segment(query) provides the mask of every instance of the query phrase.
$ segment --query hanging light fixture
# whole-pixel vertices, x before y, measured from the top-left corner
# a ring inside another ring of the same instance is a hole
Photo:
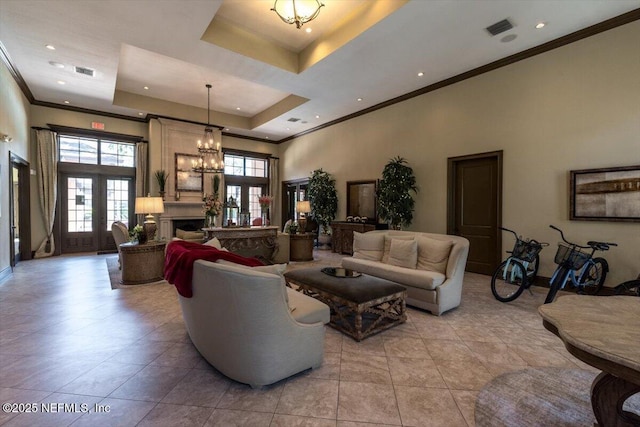
[[[209,84],[206,84],[208,95],[207,114],[207,126],[205,127],[204,134],[202,139],[198,139],[196,144],[199,155],[198,159],[192,161],[192,169],[194,172],[205,173],[220,173],[224,171],[224,163],[222,159],[222,148],[220,142],[214,142],[213,128],[210,124],[210,89],[213,87]]]
[[[320,9],[325,5],[319,1],[321,0],[275,0],[272,10],[287,24],[295,24],[299,30],[302,26],[302,25],[313,20],[319,15]]]

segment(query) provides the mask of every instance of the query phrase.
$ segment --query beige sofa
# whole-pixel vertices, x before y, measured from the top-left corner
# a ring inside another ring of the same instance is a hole
[[[407,288],[407,304],[427,310],[437,316],[460,305],[461,299],[463,279],[469,248],[468,240],[460,236],[405,231],[378,230],[365,233],[354,233],[354,257],[342,259],[343,267],[396,282]]]
[[[189,336],[197,349],[208,362],[226,376],[255,388],[273,383],[307,369],[320,367],[323,359],[325,324],[329,322],[330,314],[329,307],[321,302],[287,288],[281,275],[273,272],[282,272],[285,266],[246,267],[235,264],[217,263],[201,260],[194,262],[192,284],[193,297],[189,298],[179,296],[183,316]]]

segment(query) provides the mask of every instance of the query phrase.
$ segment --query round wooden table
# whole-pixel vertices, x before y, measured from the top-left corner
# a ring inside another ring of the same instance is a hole
[[[591,388],[591,401],[594,414],[600,427],[617,426],[640,426],[640,416],[622,409],[626,399],[640,392],[640,298],[632,296],[612,296],[608,297],[575,295],[561,296],[553,303],[540,306],[539,310],[546,328],[561,338],[569,352],[582,361],[603,371],[594,381]]]

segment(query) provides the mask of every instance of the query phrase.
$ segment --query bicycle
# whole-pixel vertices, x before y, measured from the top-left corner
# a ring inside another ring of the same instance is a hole
[[[539,253],[544,246],[548,246],[548,243],[541,243],[535,240],[524,240],[520,237],[512,230],[502,227],[498,227],[502,230],[507,231],[513,234],[516,240],[512,251],[506,253],[512,254],[498,266],[493,275],[491,281],[491,289],[494,296],[498,301],[505,302],[509,302],[514,300],[520,296],[525,289],[529,289],[533,282],[537,274],[539,265]]]
[[[615,287],[614,290],[615,295],[629,295],[636,296],[640,297],[640,273],[636,279],[627,281],[620,284]]]
[[[603,258],[593,258],[593,254],[597,251],[607,251],[612,246],[617,246],[617,243],[612,243],[591,241],[587,242],[587,246],[583,246],[567,241],[561,229],[550,224],[550,228],[559,232],[563,241],[567,244],[559,243],[554,261],[558,266],[551,277],[550,284],[550,289],[545,300],[545,304],[552,302],[555,298],[558,291],[565,288],[568,283],[577,288],[579,294],[596,295],[601,290],[609,270],[607,261]],[[583,249],[591,249],[590,253]]]

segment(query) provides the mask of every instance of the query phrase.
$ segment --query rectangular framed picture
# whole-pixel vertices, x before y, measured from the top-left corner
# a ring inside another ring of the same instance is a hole
[[[632,166],[570,171],[570,220],[616,221],[640,222],[640,165]]]
[[[175,192],[202,192],[203,184],[202,173],[192,172],[192,161],[200,159],[198,155],[178,153],[175,153]]]

